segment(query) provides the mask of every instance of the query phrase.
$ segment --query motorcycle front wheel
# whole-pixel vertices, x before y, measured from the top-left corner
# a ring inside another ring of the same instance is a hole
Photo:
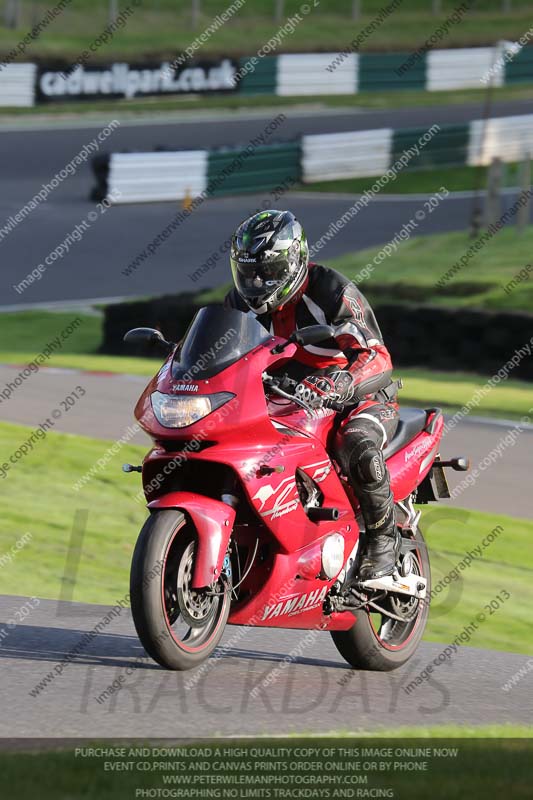
[[[173,670],[186,670],[196,667],[206,660],[215,649],[223,634],[230,609],[230,596],[228,583],[223,578],[214,586],[195,591],[191,586],[197,542],[197,532],[183,513],[175,509],[166,509],[152,513],[141,530],[133,556],[130,578],[131,611],[137,634],[147,653],[163,667]]]
[[[399,619],[376,611],[371,606],[356,612],[357,619],[352,628],[346,631],[332,631],[331,634],[336,647],[347,662],[357,669],[379,671],[389,671],[400,667],[410,659],[416,650],[424,633],[429,612],[429,600],[431,589],[431,575],[429,557],[422,532],[417,528],[415,535],[410,539],[420,546],[410,551],[413,558],[413,571],[427,579],[426,600],[419,600],[407,596],[396,595],[380,603],[381,607]]]

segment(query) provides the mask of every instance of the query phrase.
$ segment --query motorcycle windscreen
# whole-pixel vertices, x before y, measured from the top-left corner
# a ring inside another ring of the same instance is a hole
[[[231,365],[259,345],[271,338],[271,334],[257,320],[253,314],[225,308],[221,305],[215,304],[200,309],[193,319],[186,333],[181,347],[174,357],[172,365],[172,378],[178,380],[192,380],[209,378]]]

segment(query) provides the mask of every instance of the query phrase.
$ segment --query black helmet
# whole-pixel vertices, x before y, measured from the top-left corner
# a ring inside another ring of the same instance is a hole
[[[274,311],[291,300],[305,282],[308,270],[308,247],[305,233],[293,214],[288,211],[268,210],[253,215],[240,225],[233,236],[231,250],[231,265],[234,283],[238,292],[247,305],[258,315]]]

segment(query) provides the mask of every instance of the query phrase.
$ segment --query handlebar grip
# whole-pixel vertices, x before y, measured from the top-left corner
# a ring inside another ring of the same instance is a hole
[[[328,399],[327,398],[324,402],[324,406],[333,410],[337,412],[341,412],[344,411],[344,404],[338,402],[334,400]]]

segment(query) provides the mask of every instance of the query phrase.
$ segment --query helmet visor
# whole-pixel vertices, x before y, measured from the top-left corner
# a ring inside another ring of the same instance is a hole
[[[291,279],[294,270],[289,267],[286,254],[279,252],[268,259],[264,257],[244,259],[236,257],[231,257],[231,268],[235,285],[239,293],[252,308],[259,308],[278,293],[281,300],[285,289],[290,292]]]

